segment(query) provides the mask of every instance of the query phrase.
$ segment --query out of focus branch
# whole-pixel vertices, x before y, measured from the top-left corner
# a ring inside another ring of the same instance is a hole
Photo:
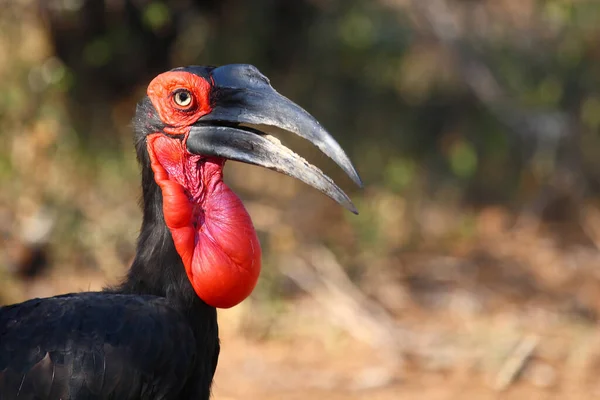
[[[497,376],[493,386],[496,390],[501,391],[507,389],[518,377],[525,367],[527,363],[531,358],[535,351],[539,342],[539,338],[535,335],[528,335],[521,340],[510,355],[500,370]]]
[[[508,96],[495,77],[492,71],[468,46],[464,45],[458,28],[459,24],[445,0],[411,0],[411,4],[417,15],[426,23],[435,39],[449,51],[459,66],[459,71],[463,81],[471,91],[489,110],[500,121],[521,137],[533,137],[556,143],[560,138],[569,134],[571,130],[569,119],[565,112],[554,109],[549,109],[541,111],[525,110],[520,109],[515,101]]]
[[[574,199],[577,204],[586,188],[580,177],[581,172],[578,141],[579,132],[574,118],[564,111],[556,109],[533,110],[520,107],[517,101],[509,96],[495,77],[493,72],[464,41],[459,29],[461,25],[450,8],[446,0],[411,0],[411,5],[418,19],[423,21],[435,39],[448,51],[458,64],[461,78],[473,94],[508,130],[522,142],[526,140],[534,142],[535,152],[528,161],[538,166],[532,172],[537,172],[539,180],[545,183],[537,198],[531,206],[531,213],[538,218],[545,207],[558,198],[564,197]],[[564,157],[559,156],[559,149],[564,150]]]
[[[303,251],[304,257],[295,257],[286,261],[283,273],[292,279],[303,289],[312,295],[315,299],[334,320],[351,335],[379,350],[390,369],[401,365],[401,349],[400,342],[402,336],[398,325],[385,309],[367,298],[361,290],[351,281],[342,267],[331,252],[324,247],[320,246]]]

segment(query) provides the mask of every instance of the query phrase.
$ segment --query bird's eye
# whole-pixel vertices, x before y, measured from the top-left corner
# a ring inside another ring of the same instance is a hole
[[[179,106],[182,107],[188,107],[191,105],[192,101],[192,96],[190,92],[187,90],[183,89],[175,92],[173,95],[174,102]]]

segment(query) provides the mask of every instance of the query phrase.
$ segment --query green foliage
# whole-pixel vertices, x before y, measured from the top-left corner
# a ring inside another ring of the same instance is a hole
[[[452,171],[460,178],[470,178],[475,174],[478,162],[477,155],[473,146],[466,142],[460,141],[452,146],[449,153],[449,160]]]
[[[99,38],[92,41],[85,46],[83,53],[83,57],[86,63],[87,63],[91,66],[98,67],[105,65],[110,61],[113,56],[113,48],[110,43],[106,38]]]
[[[143,12],[143,20],[145,24],[153,30],[158,31],[161,29],[171,21],[171,15],[169,7],[164,3],[160,1],[151,1],[145,8]]]
[[[588,127],[597,131],[600,127],[600,97],[596,96],[592,96],[585,99],[582,107],[581,116],[582,122],[588,126]]]
[[[391,160],[385,167],[385,177],[384,184],[392,190],[396,192],[402,192],[412,183],[416,172],[416,166],[414,161],[400,158]]]

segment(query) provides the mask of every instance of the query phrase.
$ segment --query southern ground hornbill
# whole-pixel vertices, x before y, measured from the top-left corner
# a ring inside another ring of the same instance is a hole
[[[356,209],[343,191],[317,168],[307,162],[264,131],[271,126],[305,137],[331,158],[360,186],[360,179],[348,158],[334,139],[307,112],[275,91],[257,69],[248,65],[228,65],[216,68],[195,66],[175,69],[157,76],[149,85],[146,96],[139,103],[134,121],[137,156],[142,166],[143,220],[135,258],[123,284],[98,292],[80,293],[33,300],[0,308],[0,400],[25,399],[208,399],[219,352],[216,308],[232,307],[248,297],[257,282],[261,263],[261,249],[250,218],[240,200],[223,181],[223,166],[227,159],[258,165],[290,175],[320,190],[354,213]]]

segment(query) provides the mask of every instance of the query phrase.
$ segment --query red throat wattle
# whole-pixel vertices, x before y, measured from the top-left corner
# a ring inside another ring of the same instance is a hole
[[[249,215],[238,196],[223,182],[223,168],[225,160],[217,158],[208,158],[191,154],[185,148],[185,142],[162,134],[152,134],[147,137],[147,147],[155,180],[162,190],[164,218],[173,238],[176,249],[182,260],[188,277],[197,295],[205,302],[213,307],[228,308],[238,304],[250,295],[257,282],[261,265],[261,250],[258,238]]]

